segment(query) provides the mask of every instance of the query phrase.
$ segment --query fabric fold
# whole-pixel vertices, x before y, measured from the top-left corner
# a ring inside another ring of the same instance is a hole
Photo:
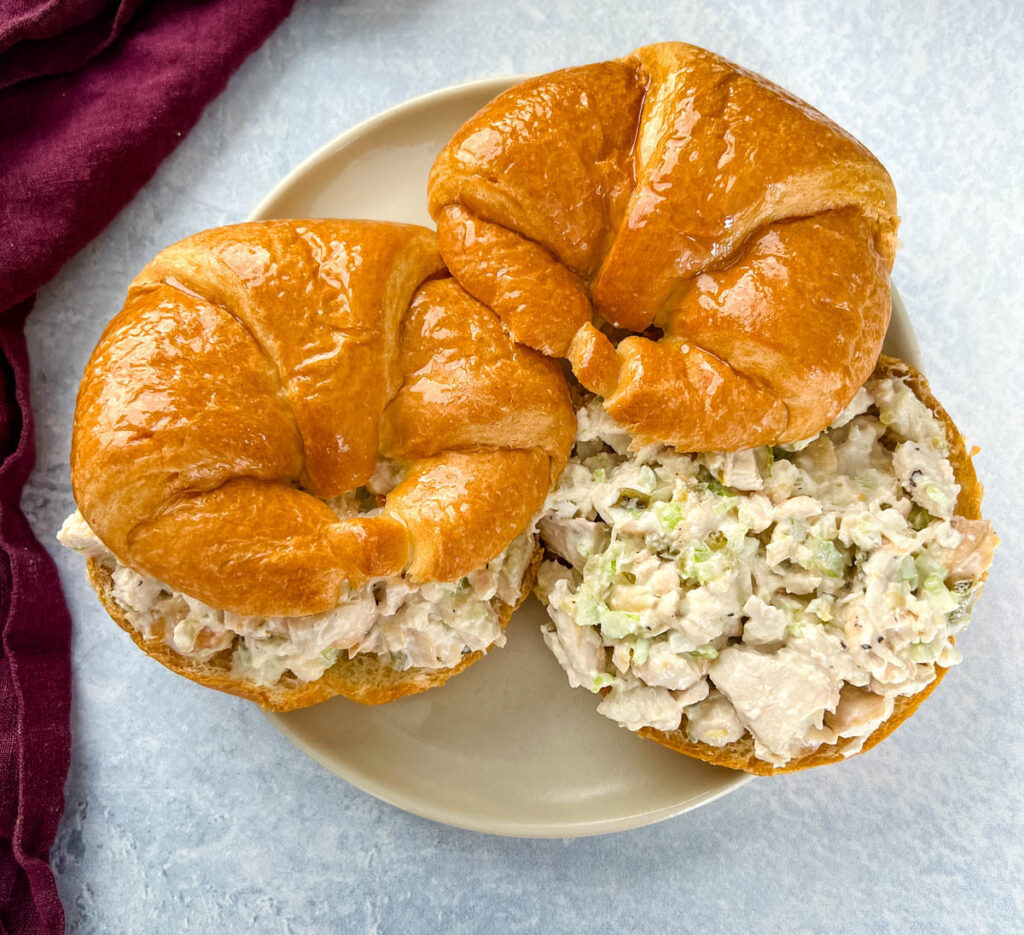
[[[143,0],[121,0],[117,2],[98,3],[94,0],[80,3],[50,4],[48,18],[28,16],[0,31],[0,89],[35,77],[67,73],[79,68],[101,52],[116,39]]]

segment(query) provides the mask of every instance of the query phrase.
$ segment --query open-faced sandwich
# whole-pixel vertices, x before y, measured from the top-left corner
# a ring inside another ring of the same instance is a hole
[[[89,579],[113,618],[147,654],[190,679],[284,711],[339,695],[374,704],[437,686],[504,640],[503,627],[532,584],[537,561],[535,519],[573,444],[574,422],[567,386],[556,364],[511,340],[495,316],[444,275],[431,231],[410,225],[318,220],[250,223],[200,233],[162,251],[133,282],[123,309],[107,327],[87,367],[78,398],[72,449],[72,483],[78,508],[61,529],[60,541],[88,556]]]

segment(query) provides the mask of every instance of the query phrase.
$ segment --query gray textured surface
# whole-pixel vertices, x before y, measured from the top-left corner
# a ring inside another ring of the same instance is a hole
[[[844,766],[755,783],[704,809],[653,827],[608,838],[561,842],[507,840],[457,831],[407,815],[350,788],[298,753],[247,704],[196,688],[136,653],[100,610],[75,555],[57,554],[75,620],[74,746],[64,819],[53,857],[71,931],[108,932],[500,932],[742,930],[1019,931],[1024,927],[1021,769],[1024,765],[1020,684],[1023,521],[1016,474],[1023,459],[1020,365],[1024,324],[1024,162],[1021,158],[1024,18],[1017,2],[890,3],[589,3],[366,2],[302,4],[269,43],[247,63],[189,137],[130,206],[42,292],[29,326],[40,455],[24,504],[39,535],[47,542],[72,504],[66,464],[75,388],[89,351],[134,274],[160,247],[195,230],[241,219],[285,172],[323,142],[382,108],[434,88],[492,74],[538,71],[615,55],[648,41],[678,37],[713,48],[767,75],[812,102],[864,140],[890,169],[900,192],[903,248],[895,272],[937,394],[984,452],[976,463],[987,486],[986,508],[1005,540],[973,626],[960,642],[966,660],[892,741]]]

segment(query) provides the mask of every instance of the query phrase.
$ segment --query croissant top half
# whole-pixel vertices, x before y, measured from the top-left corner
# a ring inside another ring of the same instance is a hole
[[[645,47],[620,60],[558,71],[523,83],[498,96],[463,126],[442,151],[431,172],[428,196],[443,259],[466,290],[498,312],[517,339],[550,355],[568,357],[580,382],[604,397],[607,410],[641,440],[665,442],[687,450],[727,450],[807,437],[830,423],[874,368],[890,314],[889,278],[896,244],[896,195],[887,172],[866,148],[814,109],[760,77],[701,49],[678,42]]]

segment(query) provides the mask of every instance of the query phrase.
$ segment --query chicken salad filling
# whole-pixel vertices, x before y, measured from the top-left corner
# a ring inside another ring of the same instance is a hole
[[[684,730],[689,741],[720,747],[750,736],[756,757],[777,767],[829,743],[851,756],[891,713],[897,697],[916,694],[934,680],[937,666],[948,667],[961,661],[952,639],[967,625],[996,541],[988,523],[954,515],[958,491],[942,425],[901,378],[873,378],[826,431],[800,443],[729,453],[682,454],[660,445],[630,451],[630,438],[593,397],[578,410],[577,448],[541,516],[540,532],[550,558],[542,564],[536,589],[551,616],[543,637],[573,684],[603,695],[598,711],[629,729]]]
[[[417,667],[442,670],[457,665],[465,654],[505,644],[499,604],[515,606],[532,559],[536,534],[535,524],[519,535],[491,562],[455,582],[414,584],[399,576],[371,580],[358,589],[349,589],[336,606],[325,613],[302,617],[246,617],[209,606],[121,563],[104,545],[77,510],[64,523],[57,540],[88,558],[96,557],[112,571],[112,599],[124,610],[126,619],[146,639],[159,639],[181,656],[204,662],[229,649],[233,674],[263,685],[275,685],[288,671],[301,681],[317,681],[346,651],[349,658],[361,653],[375,654],[399,670]],[[382,460],[367,487],[327,502],[340,518],[378,513],[384,496],[401,478],[395,466]]]

